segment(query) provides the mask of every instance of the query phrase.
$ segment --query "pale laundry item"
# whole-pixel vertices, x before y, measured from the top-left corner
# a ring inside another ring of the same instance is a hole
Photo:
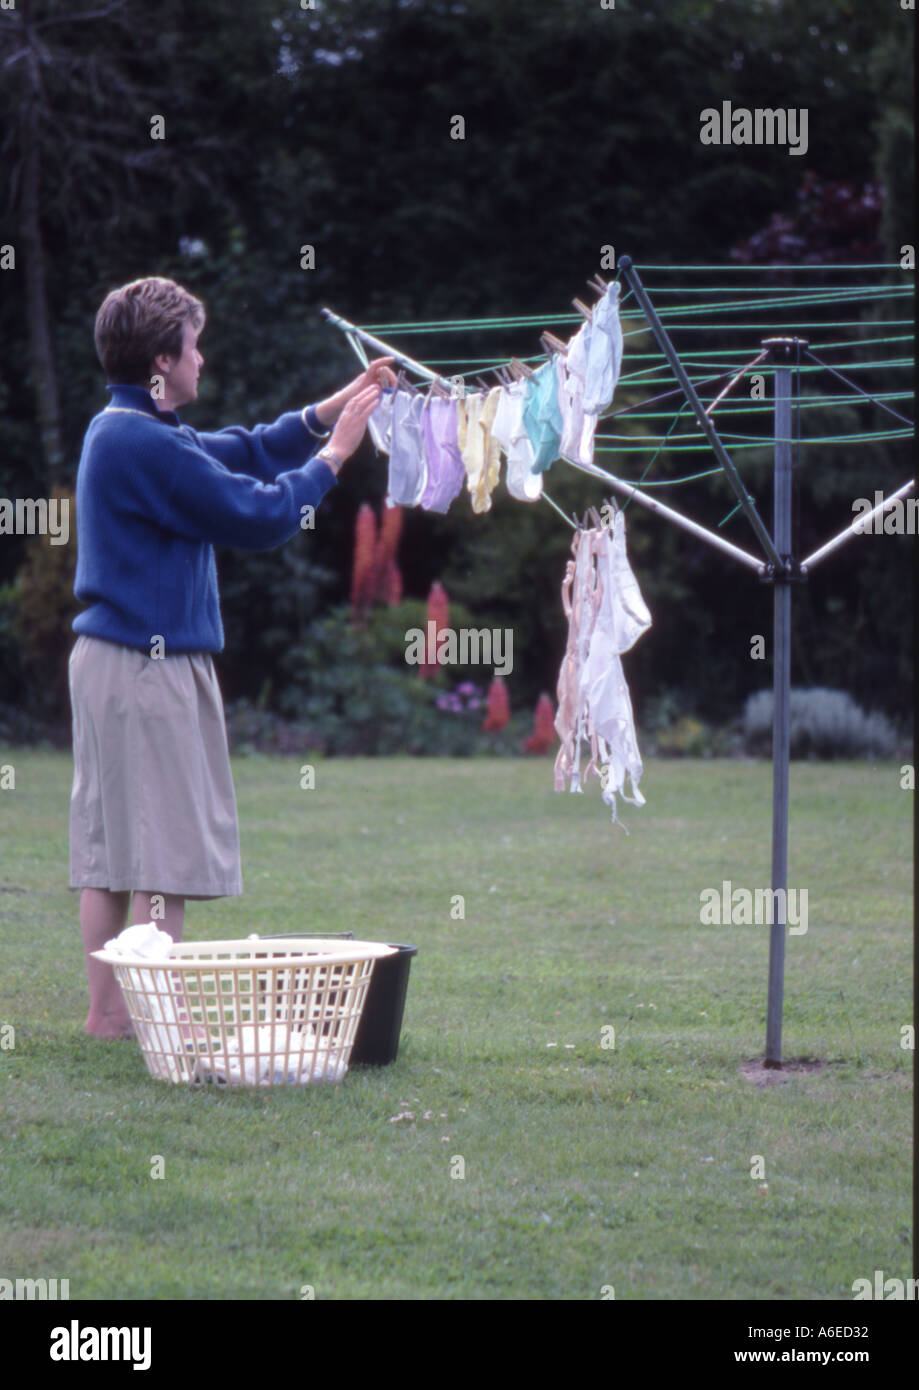
[[[542,491],[542,473],[533,472],[533,450],[523,422],[523,414],[526,392],[526,380],[518,380],[500,388],[498,402],[491,433],[505,456],[506,462],[505,482],[509,493],[518,501],[538,501]]]
[[[386,502],[389,506],[399,505],[416,506],[423,492],[427,480],[422,437],[421,415],[425,398],[417,393],[397,390],[394,394],[389,455],[388,484]]]
[[[633,712],[620,658],[651,624],[651,615],[644,601],[626,555],[624,515],[617,507],[613,514],[611,527],[603,527],[606,539],[597,556],[597,568],[603,592],[586,664],[581,677],[582,702],[589,708],[606,772],[603,799],[612,809],[612,820],[616,820],[616,795],[637,806],[645,804],[645,799],[637,787],[643,770],[635,732]],[[631,789],[631,795],[625,790],[627,778]]]
[[[527,392],[524,403],[523,422],[533,448],[534,456],[533,468],[538,471],[545,471],[558,456],[562,430],[562,418],[558,395],[558,381],[557,368],[551,360],[538,367],[527,382]]]
[[[620,372],[623,349],[623,338],[619,315],[620,288],[617,281],[608,285],[605,293],[593,308],[587,350],[583,407],[586,413],[597,416],[611,403]]]
[[[105,943],[105,950],[122,955],[164,960],[168,958],[174,943],[171,936],[157,928],[154,922],[144,924],[135,924],[126,928],[116,937]]]
[[[611,809],[613,823],[617,818],[617,796],[637,806],[646,804],[638,785],[643,770],[635,732],[631,703],[619,655],[630,649],[652,621],[627,558],[624,516],[617,507],[608,526],[577,532],[573,541],[574,560],[568,562],[562,588],[563,607],[569,619],[569,638],[557,685],[558,709],[554,725],[562,743],[555,764],[555,790],[563,790],[567,780],[571,792],[581,792],[580,740],[589,741],[591,754],[584,777],[593,772],[601,779],[603,800]]]
[[[569,624],[567,642],[557,684],[557,709],[554,725],[561,742],[554,769],[556,790],[562,790],[567,778],[572,792],[580,792],[580,743],[586,729],[586,712],[582,709],[580,683],[600,602],[601,594],[594,565],[592,548],[594,532],[578,529],[572,541],[573,559],[568,560],[561,589],[562,607]]]
[[[498,406],[501,388],[497,387],[485,394],[466,395],[465,399],[457,402],[458,442],[466,472],[473,511],[480,514],[492,508],[491,495],[499,480],[500,472],[500,448],[492,433],[492,426]]]
[[[185,1051],[175,1006],[165,971],[130,966],[127,971],[131,987],[142,996],[150,1016],[149,1020],[135,1020],[135,1030],[139,1032],[151,1030],[156,1044],[155,1050],[165,1056],[171,1073],[178,1079],[178,1067],[173,1054]],[[147,924],[135,924],[126,928],[116,937],[105,942],[105,950],[129,958],[138,958],[168,962],[174,939],[151,922]]]
[[[422,436],[427,475],[426,485],[420,499],[420,506],[427,510],[445,514],[461,490],[466,478],[466,471],[458,443],[457,400],[432,395],[426,400],[422,414]]]
[[[210,1054],[199,1056],[193,1080],[238,1085],[303,1084],[313,1081],[339,1081],[348,1070],[341,1050],[317,1047],[314,1029],[308,1023],[292,1028],[283,1022],[262,1025],[246,1024],[240,1026],[234,1036],[228,1039],[225,1050],[211,1042]]]
[[[591,325],[586,321],[569,343],[567,355],[564,360],[564,381],[560,389],[560,400],[564,425],[560,445],[560,453],[565,457],[583,464],[593,463],[593,441],[598,417],[585,411],[584,403]]]
[[[571,428],[571,402],[567,389],[567,374],[564,353],[559,352],[553,355],[551,361],[556,373],[557,385],[557,397],[561,424],[560,431],[559,454],[565,453],[562,444]]]
[[[380,400],[374,410],[368,418],[368,428],[375,446],[378,452],[389,453],[391,441],[393,402],[395,392],[393,388],[383,388]]]

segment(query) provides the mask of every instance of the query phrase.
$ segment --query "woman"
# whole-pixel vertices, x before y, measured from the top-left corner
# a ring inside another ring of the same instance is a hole
[[[72,623],[77,635],[69,670],[73,725],[74,775],[70,813],[71,887],[81,889],[80,914],[90,993],[86,1032],[101,1037],[132,1036],[130,1019],[112,970],[91,956],[127,924],[154,921],[175,940],[181,939],[185,900],[241,894],[237,816],[221,696],[211,655],[224,647],[213,545],[267,551],[313,525],[313,513],[360,442],[384,384],[396,384],[389,357],[378,359],[349,385],[317,405],[284,414],[272,425],[199,434],[179,421],[176,410],[195,399],[203,359],[196,345],[205,321],[202,303],[172,281],[154,277],[133,282],[108,294],[95,319],[95,346],[108,380],[112,402],[89,422],[75,484],[78,552],[74,593],[88,607]]]

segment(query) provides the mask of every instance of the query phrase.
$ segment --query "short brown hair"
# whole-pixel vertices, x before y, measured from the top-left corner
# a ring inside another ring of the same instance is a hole
[[[189,320],[200,333],[205,321],[204,308],[200,301],[173,281],[158,277],[149,277],[129,283],[109,293],[96,315],[94,337],[97,354],[110,383],[149,386],[154,358],[161,354],[180,356],[182,351],[184,323]]]

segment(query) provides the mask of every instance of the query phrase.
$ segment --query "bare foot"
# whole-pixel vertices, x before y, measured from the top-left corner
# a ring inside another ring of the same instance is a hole
[[[87,1035],[107,1039],[132,1039],[136,1036],[130,1020],[126,1023],[113,1020],[99,1019],[90,1014],[85,1025],[85,1031]]]

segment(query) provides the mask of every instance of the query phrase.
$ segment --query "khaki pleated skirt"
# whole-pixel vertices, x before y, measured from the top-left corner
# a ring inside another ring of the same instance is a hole
[[[74,774],[70,810],[70,886],[140,891],[202,898],[237,895],[242,892],[237,811],[230,764],[223,703],[211,655],[204,652],[153,659],[142,651],[80,634],[69,658],[69,676],[73,729]]]

